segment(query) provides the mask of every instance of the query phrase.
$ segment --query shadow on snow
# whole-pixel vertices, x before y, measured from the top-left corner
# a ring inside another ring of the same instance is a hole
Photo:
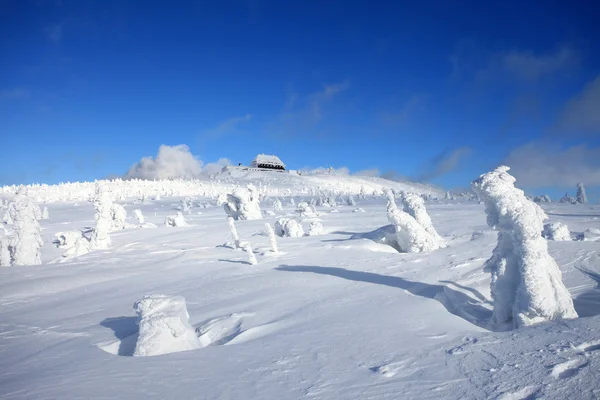
[[[383,285],[403,289],[414,295],[435,300],[444,306],[447,311],[479,327],[489,330],[497,330],[488,323],[493,311],[481,305],[489,302],[478,292],[471,289],[467,289],[480,299],[475,299],[462,292],[443,285],[415,282],[399,277],[382,275],[374,273],[348,270],[343,268],[312,266],[298,266],[282,265],[276,268],[280,271],[295,272],[307,272],[333,276],[353,281]]]

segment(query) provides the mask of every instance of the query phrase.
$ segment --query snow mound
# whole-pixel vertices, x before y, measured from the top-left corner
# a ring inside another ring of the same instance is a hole
[[[275,233],[282,237],[300,237],[304,236],[304,231],[301,224],[297,221],[293,219],[285,218],[280,218],[275,224]]]
[[[567,226],[559,222],[554,223],[549,223],[544,225],[544,229],[542,234],[545,238],[549,240],[560,241],[572,241],[571,237],[570,232]]]
[[[133,356],[152,356],[202,348],[194,329],[188,322],[189,316],[184,298],[180,296],[171,296],[155,294],[146,296],[134,304],[134,308],[138,316],[139,334]]]
[[[492,273],[491,292],[494,303],[492,322],[497,324],[512,323],[514,328],[548,321],[573,318],[577,317],[570,294],[562,282],[562,275],[554,259],[548,254],[547,242],[542,238],[543,220],[548,217],[537,204],[526,199],[524,192],[514,186],[515,178],[508,174],[509,167],[501,166],[493,171],[482,175],[471,185],[480,198],[484,199],[488,225],[498,231],[498,241],[491,257],[485,264],[485,269]]]

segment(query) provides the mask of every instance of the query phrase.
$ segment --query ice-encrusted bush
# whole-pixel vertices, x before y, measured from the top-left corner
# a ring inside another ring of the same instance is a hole
[[[152,356],[182,351],[200,349],[202,346],[193,327],[189,323],[189,316],[184,298],[180,296],[171,296],[155,294],[146,296],[134,304],[134,308],[138,316],[137,322],[139,327],[139,334],[133,356]]]
[[[566,203],[573,204],[577,204],[577,200],[573,197],[567,193],[560,199],[560,203]]]
[[[402,201],[404,205],[404,211],[413,217],[417,222],[420,225],[427,231],[438,244],[439,247],[445,247],[445,242],[433,226],[430,216],[427,212],[423,198],[416,194],[408,193],[402,195]]]
[[[306,218],[314,217],[317,215],[314,206],[311,205],[306,202],[299,202],[297,206],[296,212],[302,217],[308,217]]]
[[[548,203],[552,202],[551,198],[546,194],[542,194],[544,195],[536,196],[534,197],[533,201],[537,203]]]
[[[258,193],[256,189],[253,185],[248,185],[248,188],[237,188],[231,193],[227,195],[224,205],[224,209],[227,215],[231,217],[235,220],[253,220],[262,219],[262,215],[260,207],[260,202]]]
[[[587,204],[588,202],[585,188],[583,183],[578,183],[577,185],[576,202],[582,204]]]
[[[164,225],[167,226],[174,227],[178,227],[187,226],[187,223],[182,213],[178,212],[174,215],[166,216]]]
[[[293,219],[285,218],[280,218],[275,224],[275,232],[278,236],[285,237],[300,237],[304,236],[304,231],[301,224],[297,221]]]
[[[82,231],[76,230],[78,231],[72,231],[58,232],[54,235],[57,246],[57,248],[68,248],[72,247],[79,238],[83,237]]]
[[[395,201],[395,196],[392,190],[384,189],[384,195],[388,198],[387,207],[387,216],[395,231],[395,240],[392,241],[391,245],[401,252],[423,252],[435,250],[441,247],[443,242],[437,234],[433,235],[426,230],[413,216],[403,210],[399,209]],[[414,215],[418,215],[425,222],[428,220],[421,215],[423,211],[419,207],[418,201],[423,201],[416,195],[417,200],[410,198],[407,207]]]
[[[324,230],[322,223],[319,221],[312,221],[309,225],[308,235],[311,236],[315,236],[323,234]]]
[[[113,205],[111,196],[106,187],[97,184],[94,202],[96,225],[92,233],[90,241],[90,249],[105,249],[111,246],[110,232],[112,228],[112,222],[113,218],[112,207]]]
[[[348,196],[347,201],[346,201],[348,206],[356,206],[356,202],[353,197],[353,196],[349,195],[351,196]]]
[[[273,210],[276,211],[282,211],[283,209],[283,207],[281,202],[277,197],[274,201],[273,206]]]
[[[544,225],[542,236],[548,240],[561,241],[572,241],[571,237],[570,232],[567,225],[565,225],[559,222],[554,223],[549,223]]]
[[[570,294],[562,282],[562,276],[557,264],[548,252],[547,243],[542,236],[543,220],[548,218],[538,205],[526,199],[523,191],[514,187],[515,178],[508,174],[509,167],[501,166],[493,171],[482,175],[471,185],[480,198],[484,199],[488,225],[498,231],[498,242],[491,257],[485,264],[485,270],[492,273],[491,292],[494,304],[492,322],[497,324],[512,323],[515,328],[547,321],[573,318],[577,317]]]
[[[41,217],[41,211],[38,205],[32,200],[28,196],[25,192],[20,192],[15,196],[14,201],[9,208],[13,222],[13,228],[15,232],[15,236],[10,247],[11,251],[11,265],[41,265],[41,246],[44,244],[41,236],[41,228],[38,221]]]

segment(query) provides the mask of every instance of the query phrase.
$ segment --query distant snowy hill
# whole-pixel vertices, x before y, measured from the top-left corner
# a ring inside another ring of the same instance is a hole
[[[245,186],[251,183],[258,187],[262,194],[269,197],[278,196],[292,196],[315,195],[321,193],[340,195],[382,195],[382,188],[432,195],[434,197],[444,196],[441,190],[430,185],[408,182],[398,182],[376,177],[370,177],[331,173],[309,174],[299,175],[295,173],[279,172],[231,170],[215,174],[206,179],[184,180],[180,179],[168,180],[121,180],[99,181],[107,184],[112,191],[125,198],[137,197],[172,196],[201,196],[215,198],[222,193],[227,193],[237,186]],[[88,200],[94,191],[95,182],[70,182],[53,185],[39,184],[27,185],[29,195],[39,202],[72,201]],[[18,185],[0,187],[0,196],[9,197],[16,192]]]

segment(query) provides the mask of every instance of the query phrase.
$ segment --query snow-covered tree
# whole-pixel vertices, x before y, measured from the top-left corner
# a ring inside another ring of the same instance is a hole
[[[515,178],[508,174],[509,167],[501,166],[493,171],[482,175],[471,185],[480,198],[484,199],[488,225],[498,231],[498,242],[491,257],[485,264],[485,270],[492,273],[491,292],[494,303],[492,322],[497,324],[512,323],[514,327],[524,326],[546,321],[573,318],[577,317],[570,294],[562,282],[562,275],[554,259],[549,255],[546,241],[542,238],[543,220],[548,218],[538,205],[526,199],[523,191],[514,187]]]
[[[323,234],[324,229],[322,223],[319,221],[312,221],[309,226],[308,235],[311,236],[315,236]]]
[[[577,186],[577,190],[576,197],[577,203],[583,204],[587,204],[589,202],[588,201],[585,188],[583,183],[578,183]]]
[[[240,241],[237,230],[235,226],[234,220],[232,217],[228,217],[227,220],[231,235],[234,242],[235,248],[240,248]]]
[[[411,193],[403,194],[402,199],[404,206],[404,211],[413,217],[432,237],[436,241],[440,247],[445,247],[445,242],[433,226],[431,219],[427,212],[423,198],[418,195]]]
[[[138,316],[137,322],[139,327],[139,333],[133,356],[152,356],[201,348],[202,346],[193,327],[189,324],[189,316],[184,298],[180,296],[171,296],[155,294],[146,296],[134,304],[134,308]]]
[[[310,205],[306,202],[301,202],[299,203],[298,203],[296,211],[301,217],[305,217],[309,218],[314,217],[317,215],[314,206]]]
[[[111,195],[106,187],[102,185],[97,185],[96,188],[94,203],[96,225],[92,233],[90,241],[90,249],[105,249],[110,247],[111,243],[111,239],[109,234],[112,228],[113,214],[112,210],[113,206]]]
[[[438,249],[440,245],[437,239],[429,233],[409,214],[392,205],[388,204],[388,219],[395,229],[396,235],[396,241],[398,249],[403,252],[424,252]]]
[[[280,218],[275,224],[275,231],[277,235],[284,237],[300,237],[304,236],[304,231],[301,224],[297,221],[293,219],[285,218]]]
[[[552,202],[551,198],[546,194],[542,194],[544,195],[536,196],[534,197],[533,201],[537,203],[548,203]]]
[[[126,221],[127,213],[125,209],[122,205],[113,202],[111,209],[111,217],[112,223],[111,230],[116,231],[125,229],[127,225]]]
[[[265,226],[270,242],[273,253],[278,254],[279,252],[275,233],[271,224],[265,222]]]
[[[356,206],[356,203],[353,197],[353,196],[349,195],[351,196],[348,196],[347,201],[347,205],[350,206]]]
[[[47,207],[45,206],[44,205],[42,212],[41,219],[45,220],[48,219],[49,219],[49,212]]]
[[[10,252],[10,248],[11,238],[7,236],[0,232],[0,267],[7,267],[11,265],[12,261]]]
[[[573,204],[577,204],[577,200],[573,197],[567,193],[560,199],[560,203],[566,203]]]
[[[249,264],[254,265],[258,264],[257,263],[257,260],[255,255],[250,244],[248,242],[244,247],[244,249],[246,252],[248,256],[248,260]]]
[[[277,197],[274,201],[273,206],[273,210],[276,211],[282,211],[283,209],[283,207],[281,202]]]
[[[44,244],[41,236],[41,229],[38,220],[41,216],[41,211],[38,205],[22,190],[15,196],[14,201],[9,209],[11,214],[15,236],[11,246],[11,253],[12,265],[41,265],[41,246]]]
[[[227,194],[226,200],[224,204],[224,208],[227,215],[231,217],[235,220],[251,220],[262,219],[262,214],[260,208],[260,203],[258,193],[256,189],[253,185],[248,185],[248,188],[236,188],[231,194]]]

